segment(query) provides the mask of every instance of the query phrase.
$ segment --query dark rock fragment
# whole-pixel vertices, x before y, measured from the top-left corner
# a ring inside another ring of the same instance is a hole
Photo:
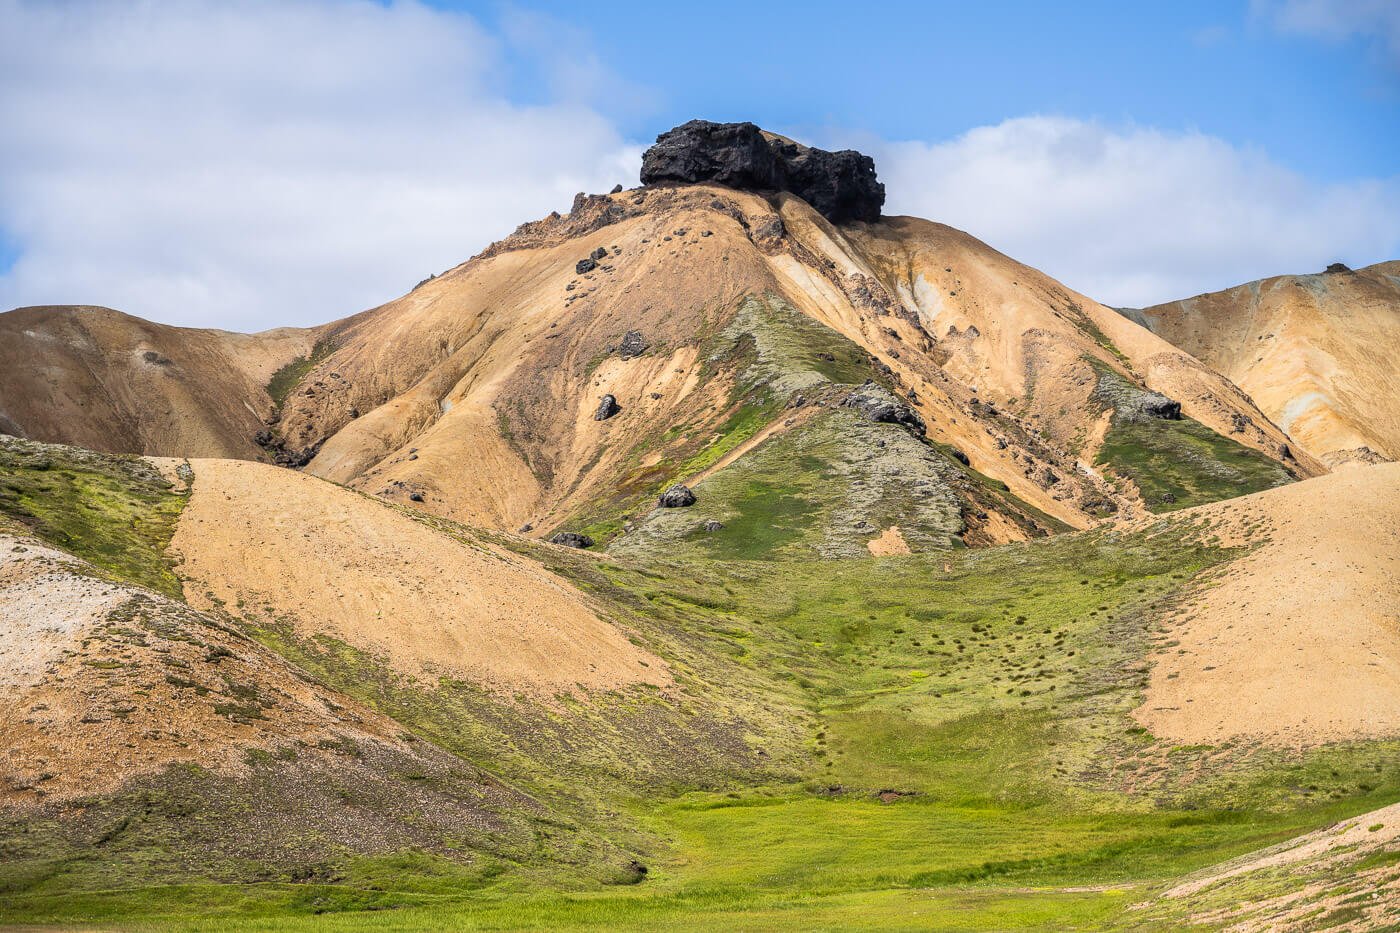
[[[716,520],[710,520],[703,523],[702,528],[704,531],[713,533],[722,530],[725,526],[720,522]]]
[[[599,421],[604,421],[609,419],[618,414],[621,410],[614,395],[610,394],[606,394],[601,397],[599,405],[594,416],[594,420]]]
[[[592,271],[597,268],[597,264],[596,260],[590,257],[579,260],[576,264],[576,273],[582,275]]]
[[[658,506],[662,508],[675,508],[692,506],[697,500],[695,495],[687,486],[678,483],[671,486],[663,492],[658,501]]]
[[[549,543],[577,549],[585,549],[593,546],[594,541],[589,535],[571,532],[559,532],[550,537]]]
[[[619,355],[624,359],[630,359],[641,355],[648,349],[649,345],[645,340],[641,332],[636,329],[626,332],[618,347]]]

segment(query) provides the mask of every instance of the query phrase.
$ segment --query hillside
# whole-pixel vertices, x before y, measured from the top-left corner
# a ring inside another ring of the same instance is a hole
[[[81,329],[81,336],[24,340],[63,349],[51,366],[14,365],[0,400],[21,435],[137,454],[256,458],[288,465],[377,496],[462,522],[547,537],[561,531],[584,534],[604,547],[642,525],[654,546],[675,539],[677,527],[660,536],[648,515],[658,495],[673,483],[704,484],[709,520],[741,526],[770,521],[741,504],[766,499],[773,480],[752,456],[765,446],[821,452],[789,459],[779,498],[833,527],[831,534],[792,547],[848,555],[889,533],[913,549],[995,544],[1091,525],[1113,515],[1168,511],[1262,489],[1323,472],[1229,381],[1125,318],[956,230],[914,218],[872,218],[863,168],[838,160],[827,183],[852,213],[839,227],[795,194],[675,181],[676,166],[648,169],[665,183],[603,195],[579,195],[570,213],[523,225],[511,236],[388,304],[319,328],[246,337],[159,327],[107,312],[28,309],[0,317],[14,331]],[[920,439],[914,446],[881,426],[863,440],[832,409],[867,408],[872,384]],[[813,186],[811,156],[798,153],[787,172]],[[685,145],[738,145],[722,135]],[[759,136],[785,153],[792,141]]]
[[[146,929],[1170,929],[1333,919],[1362,930],[1382,921],[1348,873],[1393,890],[1400,758],[1400,464],[1363,462],[1332,473],[1231,380],[1154,332],[947,225],[882,214],[884,191],[868,156],[814,149],[747,124],[690,123],[663,135],[644,157],[641,188],[580,197],[390,303],[318,328],[247,336],[159,327],[103,309],[23,309],[0,316],[8,365],[0,384],[0,832],[0,923]]]
[[[168,456],[256,457],[261,453],[254,439],[275,407],[268,388],[297,370],[296,360],[313,356],[318,337],[314,330],[287,328],[254,335],[160,325],[101,307],[31,307],[0,314],[0,432],[36,439],[73,444],[100,451]]]
[[[1353,271],[1337,264],[1321,274],[1276,276],[1221,291],[1139,310],[1125,309],[1123,313],[1207,364],[1245,390],[1267,414],[1309,452],[1331,464],[1400,459],[1400,376],[1395,365],[1400,318],[1400,262],[1386,262]]]
[[[702,185],[580,198],[572,214],[527,226],[486,253],[334,332],[337,348],[289,395],[277,432],[295,461],[313,453],[307,471],[401,502],[420,495],[422,509],[492,527],[584,531],[605,540],[672,482],[695,482],[754,442],[808,426],[790,410],[801,402],[837,404],[852,387],[871,379],[888,387],[925,422],[929,439],[1048,520],[1015,503],[955,494],[973,540],[1013,540],[1065,524],[1081,528],[1118,509],[1162,509],[1271,485],[1321,471],[1315,462],[1290,456],[1284,436],[1229,383],[1119,316],[947,227],[898,219],[836,230],[806,204]],[[1173,396],[1189,420],[1155,425],[1166,469],[1145,469],[1104,440],[1142,428],[1142,402],[1153,388]],[[601,398],[611,394],[620,410],[613,418],[595,420]],[[575,266],[599,250],[607,254],[596,269],[579,275]],[[1178,472],[1170,489],[1152,482]]]
[[[718,561],[699,552],[666,558],[594,557],[404,511],[285,469],[227,461],[158,464],[7,440],[0,503],[10,528],[3,617],[9,627],[61,606],[71,619],[43,641],[7,638],[7,746],[11,748],[5,844],[19,870],[0,899],[0,915],[63,920],[92,908],[143,917],[155,908],[140,885],[157,880],[309,879],[336,910],[392,905],[422,919],[423,896],[464,898],[523,884],[543,896],[526,920],[498,899],[476,906],[507,926],[565,926],[586,916],[548,893],[643,877],[642,897],[595,904],[630,925],[672,915],[675,896],[707,924],[771,918],[805,864],[826,864],[825,881],[804,883],[797,924],[845,923],[858,902],[877,920],[911,908],[907,890],[936,888],[949,918],[973,906],[953,885],[972,878],[1046,916],[1108,923],[1124,905],[1121,895],[1073,893],[1087,883],[1149,895],[1187,872],[1391,801],[1400,791],[1394,732],[1367,703],[1336,703],[1310,731],[1261,725],[1253,712],[1212,744],[1180,744],[1180,725],[1140,718],[1169,670],[1153,648],[1163,637],[1232,639],[1247,651],[1210,672],[1191,668],[1169,682],[1209,706],[1221,678],[1244,690],[1300,690],[1259,680],[1258,645],[1214,621],[1250,587],[1271,587],[1302,553],[1342,561],[1347,598],[1371,608],[1394,602],[1396,538],[1380,536],[1372,560],[1348,561],[1361,518],[1387,523],[1400,478],[1389,465],[1327,476],[1234,503],[998,548],[903,557]],[[476,599],[445,613],[439,641],[413,634],[412,600],[379,606],[371,594],[434,587],[440,578],[517,600],[509,616],[493,622]],[[616,625],[632,642],[590,656],[647,661],[626,677],[583,669],[559,678],[582,623],[596,645]],[[509,646],[513,631],[553,607],[528,608],[529,598],[575,592],[557,607],[570,617],[531,637],[565,639],[532,662]],[[1394,652],[1394,619],[1359,617],[1348,635],[1385,657]],[[312,767],[353,807],[353,820],[333,819],[297,775]],[[1319,610],[1306,600],[1279,604],[1270,631],[1305,631]],[[213,833],[231,807],[253,806],[259,835]],[[54,550],[67,515],[90,516],[73,558]],[[123,766],[91,782],[91,755],[121,747]],[[1336,520],[1288,525],[1299,501],[1315,502]],[[295,901],[267,890],[260,910],[299,913]],[[733,838],[768,840],[751,856],[732,861]],[[422,853],[407,877],[392,867],[405,849]],[[1344,663],[1341,641],[1316,653],[1320,664]],[[299,550],[302,535],[329,543],[316,555]],[[430,825],[408,820],[406,806],[436,814]],[[151,857],[152,847],[181,853],[179,865]],[[743,877],[747,895],[715,897]],[[262,507],[297,502],[294,518]]]

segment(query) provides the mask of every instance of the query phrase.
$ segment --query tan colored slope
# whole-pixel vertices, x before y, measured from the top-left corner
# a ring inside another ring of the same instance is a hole
[[[936,342],[942,370],[967,387],[976,387],[981,398],[1021,415],[1033,432],[1091,464],[1093,451],[1085,446],[1097,413],[1089,398],[1096,384],[1090,359],[1181,403],[1184,414],[1227,436],[1279,459],[1288,439],[1230,382],[1170,344],[1100,304],[954,228],[914,218],[897,217],[872,225],[853,225],[844,235],[907,308],[916,309],[920,323]],[[1289,464],[1305,476],[1324,472],[1323,466],[1304,456]],[[1232,433],[1233,415],[1248,416],[1251,424],[1245,432]],[[996,456],[982,440],[983,456]]]
[[[1225,567],[1221,575],[1188,598],[1172,619],[1155,654],[1145,702],[1134,714],[1154,735],[1184,744],[1215,743],[1239,736],[1287,746],[1400,733],[1400,463],[1356,467],[1297,484],[1178,513],[1177,521],[1198,521],[1228,544],[1265,542]]]
[[[717,432],[730,414],[727,375],[709,370],[701,348],[733,316],[744,296],[772,293],[866,348],[879,365],[888,366],[929,424],[930,436],[965,451],[974,467],[1008,484],[1016,495],[1073,527],[1094,524],[1093,503],[1110,499],[1131,510],[1135,501],[1105,484],[1090,468],[1095,374],[1086,357],[1179,399],[1192,417],[1229,432],[1234,414],[1249,415],[1251,426],[1235,438],[1278,456],[1287,439],[1228,382],[1140,327],[953,229],[904,217],[835,229],[801,200],[694,185],[580,198],[573,213],[530,224],[484,253],[396,301],[333,326],[338,351],[319,365],[289,398],[279,430],[288,449],[316,452],[308,471],[402,503],[419,494],[422,509],[495,528],[551,530],[583,504],[638,480],[650,461],[633,457],[633,447],[697,419],[703,432]],[[645,355],[626,360],[614,351],[626,332],[636,329],[651,347]],[[607,422],[593,420],[600,395],[615,394],[623,412]],[[608,252],[599,269],[579,275],[574,265],[600,247]],[[1323,471],[1305,455],[1289,465],[1303,476]]]
[[[0,315],[0,432],[103,451],[159,455],[256,457],[260,452],[253,440],[273,405],[264,388],[275,371],[296,357],[311,352],[317,331],[290,328],[253,335],[159,325],[105,308],[66,306],[21,308]]]
[[[1146,323],[1153,331],[1220,371],[1252,396],[1260,407],[1311,453],[1330,462],[1373,459],[1363,448],[1389,459],[1400,459],[1400,316],[1400,262],[1387,262],[1354,271],[1269,278],[1218,292],[1126,313]]]
[[[410,757],[419,754],[397,739],[403,728],[346,697],[312,684],[275,654],[180,604],[151,592],[94,578],[85,562],[26,538],[0,531],[0,749],[0,803],[13,804],[107,792],[136,776],[158,772],[171,763],[192,762],[213,770],[241,771],[249,750],[294,746],[301,756],[319,757],[321,745],[378,743]]]
[[[195,460],[192,496],[180,519],[170,550],[182,559],[179,569],[190,604],[206,610],[220,606],[253,622],[290,621],[301,637],[331,636],[382,659],[405,674],[422,677],[451,676],[470,680],[498,692],[544,694],[670,682],[664,664],[596,615],[576,588],[516,555],[459,542],[373,500],[308,475],[257,463],[220,460]]]

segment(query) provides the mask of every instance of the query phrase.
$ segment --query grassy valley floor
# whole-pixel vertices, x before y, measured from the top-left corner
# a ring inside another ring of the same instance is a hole
[[[46,821],[11,819],[0,842],[0,923],[89,930],[447,930],[1180,929],[1192,916],[1192,900],[1154,900],[1193,872],[1400,800],[1400,749],[1394,741],[1338,742],[1299,751],[1245,739],[1183,747],[1153,738],[1134,718],[1169,614],[1189,589],[1214,583],[1243,551],[1221,548],[1208,527],[1177,517],[1130,531],[1104,529],[990,549],[846,560],[715,560],[680,552],[668,559],[586,555],[415,516],[466,543],[514,548],[571,580],[674,673],[672,693],[640,687],[553,703],[494,698],[459,684],[404,680],[331,640],[299,640],[288,627],[247,629],[322,684],[397,720],[406,730],[506,779],[553,814],[536,825],[599,842],[586,848],[363,855],[332,848],[311,880],[249,863],[245,884],[210,884],[213,855],[138,831],[158,823],[151,796],[115,834],[42,857]],[[45,528],[26,484],[41,472],[59,493],[82,498],[94,466],[57,460],[36,468],[15,458],[5,513],[42,535]],[[88,537],[111,544],[102,568],[116,578],[156,576],[127,566],[138,549],[121,541],[128,523],[105,516]],[[154,885],[138,871],[156,845],[186,860],[186,884]],[[584,864],[566,852],[637,853],[647,872]],[[156,484],[101,467],[122,490]]]

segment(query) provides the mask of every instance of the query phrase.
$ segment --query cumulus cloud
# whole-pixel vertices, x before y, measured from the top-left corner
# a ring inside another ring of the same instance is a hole
[[[1076,119],[1037,116],[1009,120],[942,143],[902,142],[871,146],[889,195],[886,212],[924,216],[964,229],[1011,256],[1035,266],[1097,300],[1120,306],[1140,306],[1175,299],[1273,274],[1314,271],[1337,259],[1356,266],[1400,256],[1400,178],[1325,185],[1307,180],[1259,153],[1199,133],[1169,133],[1147,128],[1116,129]]]
[[[250,329],[329,320],[403,293],[420,278],[458,262],[525,220],[567,207],[575,191],[603,189],[636,176],[637,155],[606,119],[574,100],[527,107],[511,103],[502,79],[503,43],[469,18],[416,4],[297,0],[32,3],[0,0],[0,234],[19,254],[0,278],[0,307],[42,303],[97,303],[171,323]]]
[[[1337,42],[1357,36],[1380,41],[1392,66],[1400,67],[1400,4],[1393,0],[1253,0],[1252,11],[1284,32],[1318,37]]]

